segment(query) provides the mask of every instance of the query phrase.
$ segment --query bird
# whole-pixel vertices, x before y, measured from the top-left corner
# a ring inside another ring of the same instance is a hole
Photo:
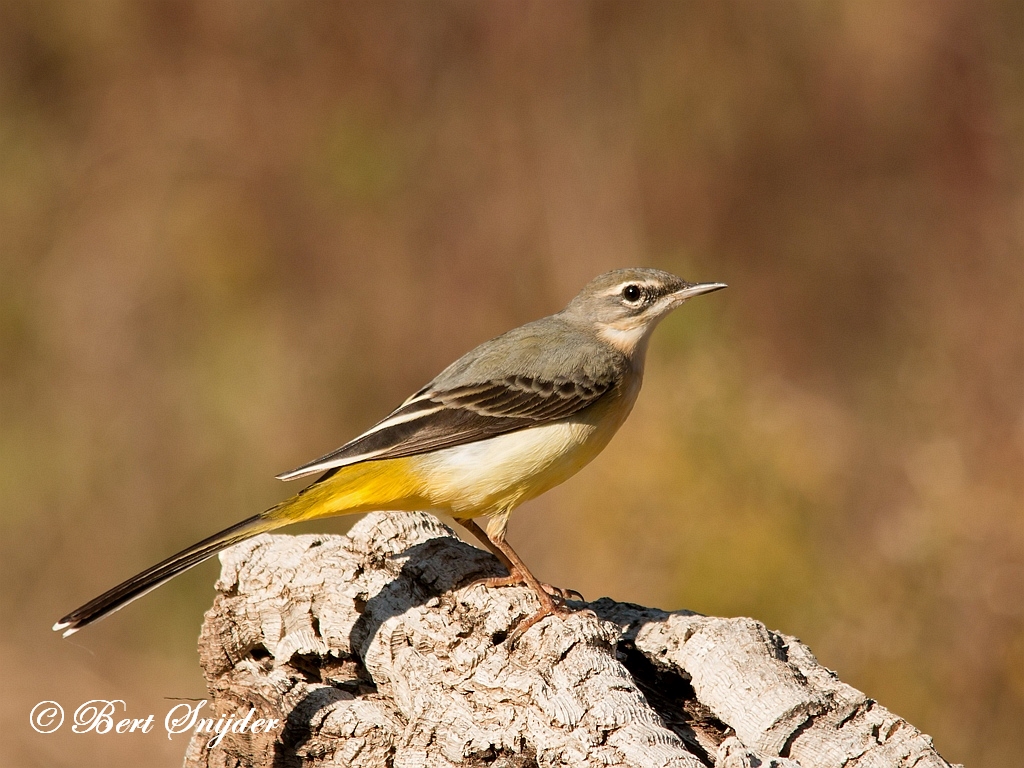
[[[130,578],[61,618],[52,628],[66,637],[110,614],[226,548],[249,538],[295,522],[379,510],[437,511],[450,515],[498,558],[509,575],[482,580],[486,586],[527,585],[536,596],[540,608],[517,627],[520,633],[547,615],[570,612],[565,600],[570,593],[539,581],[505,539],[511,511],[569,478],[601,452],[628,416],[641,388],[648,342],[658,322],[690,298],[725,288],[724,282],[691,283],[663,270],[630,267],[605,273],[591,280],[561,311],[501,334],[463,355],[381,421],[336,450],[278,476],[281,481],[318,476],[312,483],[291,497],[197,543]],[[475,520],[486,517],[486,529]]]

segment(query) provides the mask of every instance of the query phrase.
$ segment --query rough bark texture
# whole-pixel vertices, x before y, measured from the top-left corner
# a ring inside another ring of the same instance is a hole
[[[472,580],[503,572],[491,555],[462,542],[435,518],[420,512],[367,515],[347,536],[258,536],[223,553],[219,594],[205,620],[200,640],[201,661],[216,714],[279,719],[283,725],[269,733],[229,733],[216,747],[208,747],[209,734],[195,734],[187,751],[185,766],[635,766],[721,767],[947,766],[927,736],[821,667],[806,646],[753,620],[707,617],[683,611],[672,613],[601,599],[568,616],[548,617],[517,638],[515,624],[536,611],[536,598],[523,587],[486,589]]]

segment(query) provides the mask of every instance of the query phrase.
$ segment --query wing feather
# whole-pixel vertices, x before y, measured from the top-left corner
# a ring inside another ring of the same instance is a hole
[[[462,385],[443,390],[428,387],[420,391],[381,422],[337,450],[288,472],[278,475],[278,479],[292,479],[364,461],[403,457],[456,446],[564,418],[592,405],[610,392],[617,381],[614,373],[609,370],[608,375],[598,378],[580,374],[573,378],[546,379],[526,376],[509,376],[498,380]]]

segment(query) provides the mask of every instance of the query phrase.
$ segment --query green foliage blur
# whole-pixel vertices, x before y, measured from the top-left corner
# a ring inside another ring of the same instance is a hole
[[[210,562],[66,642],[48,630],[55,618],[149,564],[280,499],[291,490],[269,478],[353,438],[475,343],[559,308],[593,275],[618,266],[655,265],[694,280],[727,281],[730,290],[695,300],[664,322],[655,335],[636,411],[607,451],[577,477],[513,515],[509,539],[540,577],[587,594],[712,614],[752,616],[802,639],[840,676],[935,737],[940,753],[979,768],[1012,764],[1024,750],[1024,238],[1024,6],[1013,0],[767,2],[357,3],[27,0],[0,4],[0,656],[0,761],[5,765],[179,765],[186,744],[157,734],[114,737],[33,734],[26,721],[35,701],[124,698],[131,715],[164,714],[178,697],[204,697],[194,643],[218,568]],[[343,532],[351,520],[315,527]]]

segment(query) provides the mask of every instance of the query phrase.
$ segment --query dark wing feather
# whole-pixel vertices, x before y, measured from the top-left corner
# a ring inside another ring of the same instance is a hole
[[[546,380],[527,376],[509,376],[499,380],[459,386],[442,391],[422,390],[373,428],[335,451],[278,477],[282,479],[291,479],[363,461],[405,457],[473,442],[567,417],[595,403],[614,387],[616,377],[610,372],[606,377],[594,378],[584,375],[571,379]]]

